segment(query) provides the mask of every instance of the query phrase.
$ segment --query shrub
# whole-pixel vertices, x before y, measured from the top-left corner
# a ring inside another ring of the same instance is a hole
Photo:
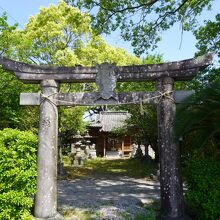
[[[186,195],[186,199],[188,204],[196,213],[199,219],[204,220],[215,220],[220,219],[220,166],[220,162],[213,159],[207,158],[201,159],[197,158],[193,158],[186,162],[186,175],[187,185],[188,189]]]
[[[37,141],[37,137],[30,132],[16,130],[8,128],[0,131],[0,193],[0,219],[8,220],[21,219],[28,219],[27,217],[30,209],[33,203],[33,199],[32,198],[35,192],[36,178],[36,157]]]

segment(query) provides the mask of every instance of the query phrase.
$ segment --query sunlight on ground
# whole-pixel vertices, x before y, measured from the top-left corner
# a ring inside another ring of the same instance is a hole
[[[72,218],[73,216],[77,219],[84,220],[88,220],[97,219],[95,218],[99,217],[97,213],[95,213],[90,210],[84,209],[85,210],[80,209],[82,210],[76,209],[70,209],[72,210],[68,210],[63,213],[66,220],[67,219],[74,219]]]
[[[120,159],[108,160],[104,158],[100,158],[89,160],[87,160],[84,166],[78,167],[73,167],[68,156],[64,156],[63,160],[65,169],[68,173],[67,179],[72,180],[84,179],[89,178],[118,177],[128,177],[132,178],[150,180],[149,175],[156,170],[156,165],[148,165],[136,160],[130,159]],[[114,215],[126,220],[155,220],[155,212],[160,209],[158,207],[158,202],[155,202],[155,200],[149,200],[148,198],[148,203],[142,203],[140,200],[140,207],[144,208],[145,212],[137,214],[135,218],[130,216],[129,210],[124,209],[120,210],[120,209],[115,210],[114,204],[106,204],[106,208],[102,206],[97,209],[89,208],[90,207],[82,208],[78,208],[70,207],[70,209],[64,210],[60,210],[65,217],[66,220],[78,220],[106,219],[102,217],[105,216],[106,209]],[[100,180],[98,187],[101,183],[104,187],[110,186],[107,180]],[[114,182],[116,186],[120,186],[119,180]],[[147,187],[150,188],[149,184]],[[112,183],[110,185],[112,188]]]
[[[77,219],[78,220],[90,220],[105,219],[102,210],[96,211],[89,209],[76,209],[72,208],[74,209],[67,210],[62,213],[64,217],[64,219],[69,220]],[[154,208],[156,207],[154,206],[159,206],[153,202],[152,203],[144,206],[145,210],[146,208],[146,213],[137,214],[134,218],[131,219],[135,220],[155,220],[156,216],[155,215],[155,210],[159,208]],[[131,220],[130,216],[129,215],[126,211],[121,211],[123,212],[115,213],[120,219],[128,220]],[[111,211],[114,212],[114,208],[113,206]]]
[[[63,213],[64,219],[65,220],[94,220],[101,219],[105,220],[104,216],[103,215],[102,210],[98,211],[95,212],[95,211],[87,209],[70,209],[72,210],[68,210]],[[146,208],[146,213],[144,214],[137,214],[133,220],[155,220],[155,212],[153,208],[154,204],[153,203],[144,208]],[[132,220],[127,212],[120,212],[122,213],[117,213],[118,217],[121,219],[128,220]]]
[[[155,170],[155,165],[147,165],[139,161],[130,159],[123,159],[107,160],[103,158],[99,158],[90,160],[87,160],[84,166],[80,167],[75,167],[71,166],[70,160],[68,157],[64,157],[64,164],[65,168],[68,173],[68,178],[71,179],[80,178],[85,177],[89,175],[121,175],[136,178],[144,178],[148,179],[150,174]]]

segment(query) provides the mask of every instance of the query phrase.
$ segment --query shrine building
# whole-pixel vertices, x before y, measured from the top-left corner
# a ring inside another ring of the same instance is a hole
[[[119,129],[124,127],[122,126],[126,126],[126,120],[130,118],[130,114],[128,112],[124,111],[102,111],[97,116],[95,120],[96,121],[91,122],[89,126],[88,125],[89,133],[92,137],[92,142],[95,143],[96,147],[97,155],[99,156],[110,157],[129,157],[131,152],[132,152],[132,137],[129,135],[124,134],[118,135],[115,134],[114,130]]]

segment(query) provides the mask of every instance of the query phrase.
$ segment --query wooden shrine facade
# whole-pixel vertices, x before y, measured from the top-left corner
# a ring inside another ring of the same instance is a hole
[[[57,108],[61,105],[67,106],[84,105],[103,105],[107,104],[118,105],[123,104],[150,103],[157,104],[158,134],[158,139],[160,167],[161,205],[161,212],[158,219],[177,219],[179,220],[188,219],[185,214],[183,196],[183,191],[180,170],[180,157],[178,144],[174,142],[174,137],[173,124],[175,113],[175,103],[179,102],[188,95],[192,93],[191,91],[178,91],[174,92],[174,81],[186,81],[190,80],[196,75],[198,71],[203,69],[211,63],[212,55],[208,54],[201,57],[177,62],[170,62],[161,64],[145,65],[121,66],[116,66],[105,63],[91,67],[84,67],[80,66],[72,67],[56,67],[31,65],[3,58],[0,59],[3,68],[12,72],[16,75],[18,79],[25,83],[38,83],[41,87],[41,93],[22,93],[20,99],[20,105],[40,105],[39,118],[39,140],[37,168],[37,191],[35,199],[35,203],[34,216],[41,219],[59,219],[57,212],[57,147],[58,125],[58,113]],[[152,92],[142,91],[144,92],[115,93],[116,82],[130,82],[133,81],[156,81],[156,90]],[[64,83],[86,83],[95,81],[98,87],[98,92],[88,93],[59,93],[59,84]]]
[[[122,111],[101,111],[97,117],[94,122],[93,122],[88,125],[89,133],[92,137],[92,141],[96,146],[97,155],[99,156],[106,157],[129,157],[131,152],[132,152],[132,138],[130,135],[126,134],[120,135],[116,135],[114,132],[115,129],[119,129],[126,125],[126,121],[129,117],[130,119],[130,114],[128,112]]]

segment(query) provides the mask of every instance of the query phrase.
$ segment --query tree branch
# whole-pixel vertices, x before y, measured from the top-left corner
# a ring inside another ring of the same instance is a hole
[[[166,12],[166,13],[158,17],[158,19],[153,23],[152,27],[151,31],[152,30],[158,27],[165,19],[168,15],[172,15],[174,14],[182,8],[189,0],[186,0],[182,2],[183,3],[179,5],[175,10]]]
[[[95,3],[97,7],[98,6],[104,10],[110,11],[114,13],[115,15],[115,13],[119,13],[129,10],[133,10],[138,9],[144,7],[149,7],[153,5],[160,0],[150,0],[148,3],[140,4],[136,6],[130,7],[128,7],[121,9],[116,10],[112,8],[108,8],[104,7],[99,3],[93,1],[94,5]]]

